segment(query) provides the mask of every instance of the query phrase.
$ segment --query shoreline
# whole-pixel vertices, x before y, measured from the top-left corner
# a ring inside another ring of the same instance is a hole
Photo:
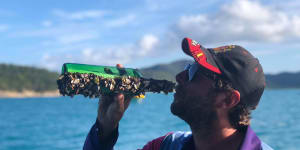
[[[0,89],[0,98],[29,98],[46,97],[59,97],[60,95],[58,90],[52,91],[38,92],[29,90],[25,90],[21,92],[15,91],[1,91]]]

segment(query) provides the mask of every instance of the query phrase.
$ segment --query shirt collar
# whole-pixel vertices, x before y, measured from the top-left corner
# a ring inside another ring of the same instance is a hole
[[[259,139],[251,128],[252,127],[248,126],[247,129],[245,137],[242,145],[240,150],[261,150],[261,140]]]
[[[257,136],[253,130],[252,130],[250,126],[248,126],[246,132],[245,137],[244,139],[241,147],[240,150],[261,150],[261,141]],[[194,141],[193,140],[192,135],[191,135],[184,141],[183,150],[193,150],[195,149],[194,145]]]

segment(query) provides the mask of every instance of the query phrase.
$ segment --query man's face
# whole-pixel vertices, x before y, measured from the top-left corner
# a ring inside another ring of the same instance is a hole
[[[190,82],[188,79],[188,71],[186,70],[180,73],[176,76],[176,80],[178,84],[176,91],[174,95],[174,100],[171,106],[171,112],[175,115],[186,121],[188,124],[192,125],[202,126],[206,125],[216,118],[216,115],[214,107],[213,91],[212,93],[214,81],[209,79],[198,71],[194,78]]]

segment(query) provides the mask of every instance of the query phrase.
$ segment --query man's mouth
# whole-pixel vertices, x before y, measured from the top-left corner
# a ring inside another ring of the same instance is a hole
[[[174,101],[175,100],[182,97],[182,88],[178,85],[176,85],[174,97]]]

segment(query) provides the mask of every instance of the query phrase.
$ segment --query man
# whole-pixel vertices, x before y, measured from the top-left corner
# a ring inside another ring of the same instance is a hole
[[[193,57],[195,61],[193,64],[187,66],[185,70],[176,75],[176,80],[178,84],[171,108],[172,113],[185,121],[190,127],[192,132],[174,132],[153,140],[144,146],[143,150],[263,150],[271,150],[271,148],[260,140],[251,129],[250,124],[250,111],[255,109],[258,104],[265,87],[265,77],[261,66],[258,60],[251,55],[248,51],[241,47],[236,45],[225,46],[212,49],[206,49],[195,41],[186,37],[182,42],[182,48],[185,53]],[[84,150],[94,150],[99,149],[104,150],[108,150],[112,149],[117,140],[118,134],[118,124],[122,117],[130,102],[131,97],[126,97],[122,94],[118,94],[114,97],[103,97],[99,105],[97,121],[91,129],[84,146]]]

